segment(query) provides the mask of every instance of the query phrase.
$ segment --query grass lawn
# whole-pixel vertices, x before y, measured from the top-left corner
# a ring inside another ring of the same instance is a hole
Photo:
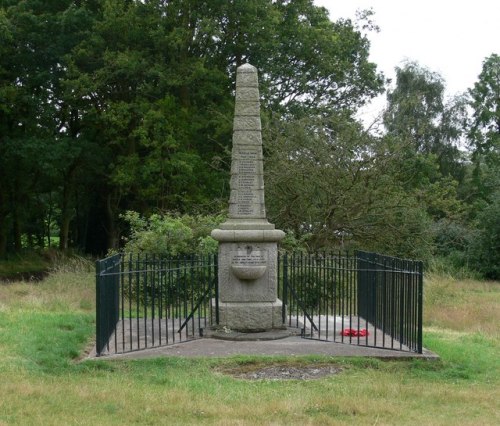
[[[94,332],[94,276],[92,264],[75,260],[53,273],[40,283],[13,283],[0,285],[0,425],[20,424],[25,425],[189,424],[246,425],[262,424],[291,425],[341,424],[500,425],[500,338],[498,328],[500,321],[500,283],[468,280],[457,281],[445,276],[428,276],[425,282],[425,316],[424,345],[441,356],[441,361],[384,361],[369,359],[343,359],[323,357],[284,358],[280,357],[235,357],[227,359],[197,359],[163,358],[134,361],[77,361],[80,355],[92,340]],[[334,364],[342,369],[341,373],[316,380],[251,381],[233,378],[222,371],[235,369],[248,370],[271,364],[292,364],[296,366],[313,363]]]

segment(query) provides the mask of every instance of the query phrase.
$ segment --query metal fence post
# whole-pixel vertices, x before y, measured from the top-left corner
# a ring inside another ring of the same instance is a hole
[[[215,291],[215,308],[216,312],[215,313],[216,324],[218,327],[220,321],[219,314],[219,287],[218,266],[218,255],[214,255],[214,269]]]
[[[418,264],[418,302],[417,307],[418,311],[417,318],[417,350],[420,355],[423,351],[423,263],[421,260]]]
[[[100,283],[101,262],[97,260],[95,265],[96,269],[96,327],[96,356],[100,356],[102,348],[101,342],[102,338],[102,329],[101,306],[101,281]]]
[[[283,324],[287,323],[287,316],[288,294],[288,255],[286,252],[283,257],[282,268],[283,266],[283,289],[282,312],[282,320]]]

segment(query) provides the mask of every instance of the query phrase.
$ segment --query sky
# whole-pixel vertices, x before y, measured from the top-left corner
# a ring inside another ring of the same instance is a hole
[[[381,28],[379,33],[367,33],[371,43],[370,58],[388,78],[395,79],[394,68],[407,60],[415,61],[432,71],[437,72],[444,78],[446,85],[446,95],[451,96],[473,87],[481,70],[484,59],[493,53],[500,54],[500,0],[353,0],[314,0],[314,5],[326,7],[329,11],[331,20],[342,18],[355,18],[356,9],[372,9],[375,13],[373,20]],[[383,100],[378,98],[368,110],[374,114],[383,104]]]

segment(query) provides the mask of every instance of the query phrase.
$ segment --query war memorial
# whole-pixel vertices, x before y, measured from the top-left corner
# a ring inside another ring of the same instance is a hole
[[[291,253],[280,251],[278,245],[286,234],[269,222],[266,215],[263,147],[257,69],[248,63],[237,68],[231,161],[228,219],[210,233],[218,243],[218,255],[183,255],[166,259],[137,254],[119,253],[96,263],[96,356],[110,355],[170,346],[180,342],[210,338],[239,341],[282,339],[294,335],[304,339],[361,346],[374,349],[391,349],[390,353],[422,354],[422,309],[423,299],[422,262],[400,259],[369,252]]]
[[[277,265],[278,243],[285,235],[283,231],[275,229],[274,225],[269,223],[266,217],[262,143],[257,68],[245,63],[237,69],[235,111],[234,119],[229,208],[228,220],[212,232],[212,237],[219,242],[218,269],[219,291],[219,324],[231,329],[242,331],[260,331],[284,327],[282,317],[282,301],[277,298]]]

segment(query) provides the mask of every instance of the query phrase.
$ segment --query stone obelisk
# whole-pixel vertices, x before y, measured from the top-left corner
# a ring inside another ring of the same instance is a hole
[[[277,230],[266,218],[259,94],[257,69],[248,63],[237,68],[230,190],[229,211],[228,220],[212,231],[212,237],[219,242],[218,278],[219,282],[219,326],[224,326],[232,330],[252,332],[284,328],[282,317],[282,303],[277,297],[277,244],[285,235],[283,231]]]

